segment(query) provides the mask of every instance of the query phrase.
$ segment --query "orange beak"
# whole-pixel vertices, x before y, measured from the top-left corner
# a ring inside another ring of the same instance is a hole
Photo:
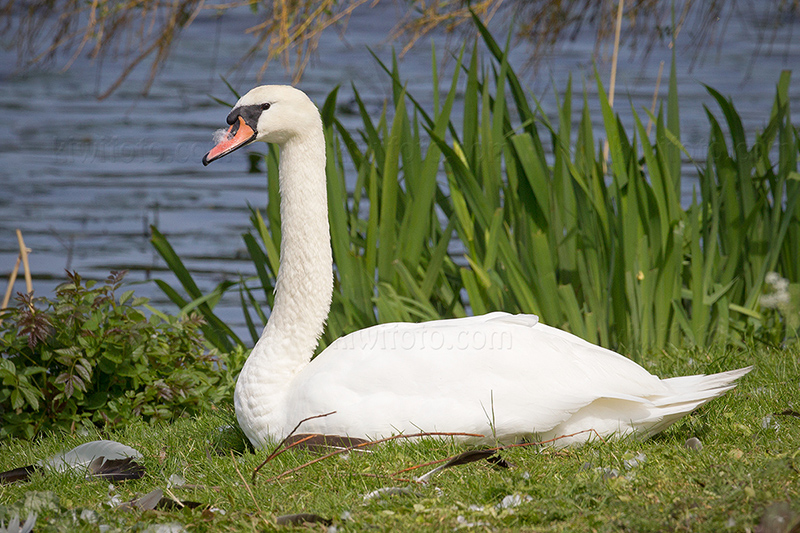
[[[224,139],[215,146],[204,156],[202,161],[205,166],[211,162],[222,157],[255,140],[256,133],[245,121],[243,117],[239,116],[238,121],[231,125],[227,132],[226,138]]]

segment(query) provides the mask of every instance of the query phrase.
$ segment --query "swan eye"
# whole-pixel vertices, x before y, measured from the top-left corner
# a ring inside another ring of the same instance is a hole
[[[261,109],[264,110],[266,110],[270,108],[271,104],[269,103],[264,103],[261,105]]]

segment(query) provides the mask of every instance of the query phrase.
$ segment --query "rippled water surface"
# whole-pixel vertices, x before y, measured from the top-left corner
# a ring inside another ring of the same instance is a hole
[[[141,69],[107,100],[98,101],[95,96],[116,78],[122,66],[109,59],[101,67],[81,58],[67,73],[41,68],[16,73],[14,52],[0,50],[0,108],[3,117],[0,138],[0,271],[4,277],[12,269],[18,249],[15,228],[20,228],[33,253],[30,259],[37,295],[49,294],[63,279],[64,269],[75,269],[85,277],[103,279],[111,269],[130,269],[128,281],[138,281],[137,294],[152,297],[158,307],[175,311],[153,284],[144,281],[157,276],[173,282],[149,243],[148,225],[157,224],[192,270],[205,291],[223,280],[254,273],[239,235],[248,229],[248,204],[263,206],[267,199],[264,177],[247,173],[247,159],[240,152],[204,168],[200,158],[211,146],[211,134],[223,125],[228,110],[213,101],[208,95],[234,100],[220,79],[251,43],[242,30],[253,24],[248,12],[227,14],[220,20],[211,12],[201,16],[183,35],[148,95],[140,95],[147,68]],[[709,84],[732,98],[744,120],[749,139],[767,120],[780,70],[800,67],[800,29],[797,22],[787,21],[773,34],[772,54],[767,55],[752,17],[733,13],[723,43],[706,51],[697,62],[687,46],[679,47],[678,72],[683,139],[693,157],[703,158],[708,131],[703,104],[717,110],[702,84]],[[391,48],[383,42],[397,18],[396,7],[380,4],[376,9],[356,11],[348,26],[345,42],[332,32],[324,36],[320,50],[300,85],[319,104],[336,84],[342,85],[339,100],[345,109],[351,98],[350,85],[353,81],[377,117],[391,89],[386,77],[367,50],[368,45],[385,61],[391,58]],[[537,72],[524,71],[528,86],[548,110],[554,107],[553,84],[562,92],[571,73],[578,91],[585,81],[590,94],[594,94],[591,71],[594,37],[588,34],[564,44],[542,61]],[[639,109],[650,105],[660,60],[671,57],[665,46],[657,45],[646,61],[623,50],[618,74],[616,107],[623,116],[628,116],[631,103]],[[430,102],[430,47],[421,43],[401,60],[401,70],[413,95]],[[233,295],[218,307],[223,318],[240,325],[239,296]],[[230,75],[231,83],[243,92],[256,84],[255,68]],[[264,83],[287,83],[290,76],[276,62],[267,72]],[[521,71],[530,50],[520,45],[513,56]],[[800,114],[800,81],[791,89],[792,107]],[[436,35],[437,49],[443,52],[449,39]],[[355,131],[357,118],[343,113],[342,117]],[[601,61],[597,66],[607,81],[609,66]],[[691,180],[686,180],[685,197],[691,194]],[[666,95],[667,62],[661,94]],[[691,177],[693,167],[687,161],[686,176]]]

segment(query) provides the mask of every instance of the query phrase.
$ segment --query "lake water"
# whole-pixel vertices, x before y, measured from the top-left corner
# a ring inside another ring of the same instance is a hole
[[[64,269],[75,269],[85,278],[104,279],[111,269],[128,269],[138,295],[151,297],[158,308],[176,311],[149,279],[156,277],[175,283],[149,244],[149,224],[154,224],[165,234],[205,291],[222,281],[255,274],[240,236],[249,226],[247,205],[263,206],[267,199],[264,178],[247,172],[247,160],[240,152],[204,169],[200,158],[211,147],[211,133],[224,125],[228,110],[211,100],[210,95],[233,101],[220,77],[252,44],[243,31],[254,23],[248,11],[217,17],[213,12],[203,13],[183,35],[147,96],[140,94],[148,66],[138,69],[119,90],[102,102],[95,96],[116,79],[122,65],[110,58],[99,65],[81,57],[67,73],[44,67],[17,73],[13,51],[0,50],[0,108],[3,117],[0,138],[0,273],[4,278],[13,267],[18,250],[15,228],[21,228],[27,246],[33,250],[30,260],[37,295],[49,295],[64,278]],[[800,24],[786,19],[776,31],[765,34],[772,43],[761,43],[758,26],[767,22],[754,10],[735,10],[716,24],[728,23],[725,39],[696,58],[686,34],[679,40],[678,73],[683,139],[693,157],[703,159],[709,130],[702,104],[720,114],[702,84],[709,84],[735,101],[750,138],[766,123],[781,70],[800,67]],[[339,101],[346,106],[353,96],[349,86],[353,82],[376,116],[391,93],[390,83],[366,47],[388,62],[392,47],[384,42],[399,14],[395,5],[383,3],[372,9],[358,9],[348,24],[345,42],[333,31],[324,35],[319,50],[299,85],[319,104],[336,84],[342,85]],[[528,86],[550,111],[555,103],[552,86],[562,92],[571,73],[577,91],[585,79],[591,99],[595,94],[592,72],[594,34],[588,31],[541,59],[538,71],[524,70]],[[631,103],[639,110],[650,105],[660,60],[667,60],[660,95],[666,95],[670,50],[658,43],[646,59],[623,48],[618,72],[616,106],[623,117],[629,117]],[[403,57],[400,64],[411,93],[424,102],[431,100],[429,38]],[[217,307],[220,315],[242,331],[238,295],[232,294]],[[242,92],[257,84],[257,66],[228,75],[229,81]],[[287,83],[291,76],[275,61],[261,83]],[[531,51],[522,44],[514,50],[514,64],[522,71]],[[447,44],[458,46],[454,38],[439,34],[433,36],[442,57]],[[791,91],[792,107],[800,113],[800,83],[796,79]],[[611,66],[597,57],[606,85]],[[344,113],[342,119],[355,130],[360,122]],[[691,196],[691,181],[686,180],[685,198]],[[687,161],[686,174],[690,179],[694,168]],[[15,290],[25,289],[18,279]],[[452,61],[444,70],[452,74]]]

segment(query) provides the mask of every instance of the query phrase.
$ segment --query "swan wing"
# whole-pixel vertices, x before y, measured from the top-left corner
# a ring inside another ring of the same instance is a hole
[[[665,394],[667,390],[660,380],[625,357],[587,342],[575,336],[539,323],[537,316],[493,313],[483,316],[418,323],[390,323],[367,328],[338,339],[306,367],[294,380],[288,394],[285,427],[292,427],[302,419],[332,411],[336,414],[306,422],[299,431],[375,438],[400,433],[459,431],[483,435],[488,439],[510,440],[546,434],[566,421],[575,413],[601,398],[634,404],[651,404],[651,397]]]

